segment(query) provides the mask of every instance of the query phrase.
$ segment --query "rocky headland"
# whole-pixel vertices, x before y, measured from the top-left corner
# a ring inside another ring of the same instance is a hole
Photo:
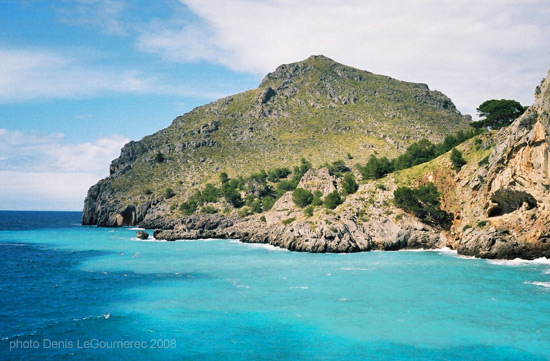
[[[550,257],[550,75],[537,87],[535,103],[511,125],[500,130],[483,133],[456,146],[464,154],[465,164],[458,170],[452,166],[449,152],[425,163],[391,173],[379,179],[360,181],[355,192],[347,191],[341,173],[334,170],[337,165],[361,179],[355,164],[364,164],[372,155],[392,157],[402,154],[409,145],[423,138],[439,143],[448,134],[469,129],[470,119],[460,114],[446,96],[421,84],[407,83],[344,66],[322,56],[316,56],[299,63],[283,65],[265,78],[258,89],[219,100],[175,119],[171,126],[139,141],[128,143],[110,166],[110,176],[90,188],[84,204],[82,224],[105,226],[137,225],[154,231],[154,238],[168,240],[210,238],[230,238],[253,243],[265,243],[295,251],[316,252],[351,252],[382,250],[452,248],[460,254],[485,258],[527,258]],[[394,191],[401,186],[418,187],[433,183],[441,195],[440,206],[452,219],[450,225],[444,226],[424,221],[394,203]],[[325,199],[332,194],[342,194],[342,201],[332,208],[313,203],[307,211],[293,200],[293,190],[280,186],[285,182]],[[293,172],[283,173],[279,178],[262,170],[296,166]],[[300,173],[300,159],[306,157],[312,163]],[[228,179],[219,181],[222,171]]]

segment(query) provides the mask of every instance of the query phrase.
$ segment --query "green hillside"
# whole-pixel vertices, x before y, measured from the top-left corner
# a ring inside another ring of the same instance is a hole
[[[136,207],[146,204],[133,223],[140,222],[153,204],[158,211],[174,209],[197,188],[202,188],[206,182],[218,182],[219,172],[227,172],[230,177],[247,176],[260,170],[283,166],[291,167],[299,164],[303,156],[315,166],[341,159],[351,168],[358,163],[364,164],[372,154],[393,158],[404,152],[408,145],[423,138],[439,143],[446,135],[469,129],[469,120],[458,112],[450,99],[440,92],[429,90],[427,85],[401,81],[349,67],[322,56],[312,56],[304,61],[280,66],[274,72],[267,75],[257,89],[227,97],[197,108],[186,114],[176,118],[170,126],[137,142],[131,142],[122,149],[121,156],[113,161],[110,169],[111,175],[93,187],[86,202],[83,223],[109,225],[109,213],[117,212],[129,205]]]

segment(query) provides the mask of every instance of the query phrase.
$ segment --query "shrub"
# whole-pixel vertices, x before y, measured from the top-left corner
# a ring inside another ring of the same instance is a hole
[[[374,179],[378,179],[393,171],[393,166],[390,160],[386,157],[378,158],[372,154],[369,160],[364,167],[358,166],[361,175],[364,180]]]
[[[227,182],[222,184],[222,187],[221,192],[226,200],[230,203],[236,208],[239,208],[243,206],[243,201],[239,192],[232,186],[231,182]]]
[[[484,220],[485,221],[479,221],[477,224],[477,226],[481,228],[485,227],[488,223],[488,222]]]
[[[201,196],[203,201],[207,203],[212,203],[216,202],[220,194],[220,190],[210,183],[208,183],[203,190]]]
[[[163,163],[165,160],[165,155],[164,157],[163,153],[159,152],[155,154],[154,161],[157,163]]]
[[[413,189],[408,187],[399,187],[394,192],[394,202],[396,206],[410,213],[412,213],[422,221],[429,224],[440,226],[444,228],[449,228],[453,217],[440,209],[439,192],[433,183],[429,183],[428,185]]]
[[[487,165],[489,162],[489,155],[485,157],[478,162],[478,166],[480,166],[480,167],[484,165]]]
[[[164,193],[164,197],[165,199],[169,199],[175,196],[175,193],[172,188],[169,187],[165,189]]]
[[[349,172],[344,175],[344,177],[342,183],[342,187],[345,194],[353,194],[357,191],[359,187],[355,180],[353,173]]]
[[[284,167],[278,167],[280,168],[275,168],[269,171],[268,174],[268,180],[272,182],[276,182],[283,178],[284,178],[288,177],[291,173],[291,172],[288,168]]]
[[[228,174],[225,172],[221,172],[219,178],[220,176],[220,180],[222,184],[227,183],[229,180]]]
[[[255,199],[254,201],[250,203],[250,208],[253,213],[261,213],[262,211],[262,205],[260,199]]]
[[[264,217],[263,214],[260,218],[260,221],[265,223],[266,221],[265,215]]]
[[[334,209],[339,205],[342,203],[342,199],[337,191],[335,190],[327,195],[325,198],[324,203],[326,208],[330,209]]]
[[[283,191],[283,193],[287,191],[290,191],[295,189],[297,185],[297,182],[295,185],[293,181],[289,180],[281,180],[277,185],[277,190],[279,191]]]
[[[335,176],[341,176],[345,173],[350,171],[350,168],[346,166],[345,162],[342,160],[336,160],[330,165],[328,165],[328,170],[330,175]]]
[[[146,195],[150,195],[154,193],[153,192],[150,188],[146,188],[144,191],[145,196]]]
[[[318,190],[316,190],[313,194],[313,199],[311,204],[314,206],[319,206],[323,205],[322,194],[322,192]]]
[[[262,197],[261,202],[262,200],[262,207],[263,211],[268,211],[272,208],[276,201],[275,198],[274,198],[270,196],[264,196],[266,197]]]
[[[185,215],[191,215],[195,213],[197,209],[197,204],[196,202],[192,200],[188,200],[188,201],[182,203],[179,208]]]
[[[295,217],[291,217],[291,218],[286,219],[282,221],[282,224],[287,225],[293,222],[293,220],[294,222],[296,218]]]
[[[313,200],[313,194],[308,190],[301,188],[297,188],[292,194],[292,199],[295,204],[299,207],[303,208],[309,205]]]
[[[458,172],[466,163],[466,162],[463,157],[461,152],[457,149],[453,148],[450,155],[450,159],[453,165],[453,169]]]
[[[217,209],[214,207],[210,205],[206,205],[208,206],[204,206],[201,210],[202,213],[207,214],[212,214],[217,213]]]
[[[246,206],[239,209],[238,214],[239,217],[245,217],[251,214],[250,208]]]
[[[313,215],[314,211],[314,207],[311,205],[307,205],[309,206],[305,207],[303,212],[306,217],[311,217]]]

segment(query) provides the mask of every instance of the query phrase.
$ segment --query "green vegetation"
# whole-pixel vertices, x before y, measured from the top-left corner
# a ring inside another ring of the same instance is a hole
[[[309,206],[305,207],[303,212],[306,217],[311,217],[313,215],[314,211],[314,206],[312,205],[307,205]]]
[[[165,161],[165,157],[163,153],[159,152],[158,151],[155,155],[154,159],[156,163],[163,163]]]
[[[440,209],[440,202],[439,200],[440,194],[433,183],[429,183],[428,185],[417,188],[399,187],[394,191],[394,202],[396,206],[408,212],[413,214],[421,220],[426,223],[438,226],[447,229],[450,227],[452,220],[452,216]]]
[[[342,183],[342,185],[343,191],[345,195],[353,194],[357,191],[359,187],[352,172],[347,172],[344,176]]]
[[[225,172],[221,172],[223,173],[220,173],[219,177],[222,184],[227,183],[229,181],[229,177],[227,173]]]
[[[169,199],[175,196],[175,193],[173,189],[169,187],[167,188],[166,188],[163,194],[165,199]]]
[[[188,200],[190,201],[183,202],[180,206],[179,208],[182,213],[189,216],[195,213],[197,209],[197,203],[194,201],[192,200]]]
[[[214,207],[210,205],[208,205],[201,208],[201,213],[208,214],[213,214],[217,213],[217,209]]]
[[[329,209],[334,209],[343,202],[343,201],[341,197],[337,191],[335,190],[327,195],[325,198],[324,203],[326,208]]]
[[[286,167],[280,167],[272,169],[268,173],[268,180],[271,182],[277,182],[281,179],[288,177],[291,173],[291,171]]]
[[[514,100],[502,99],[499,100],[494,99],[483,102],[477,109],[479,115],[484,118],[474,124],[478,127],[487,127],[493,129],[499,129],[510,124],[518,117],[524,113],[527,108],[523,106],[518,102]]]
[[[314,195],[308,190],[301,188],[297,188],[292,194],[292,199],[295,205],[299,206],[297,207],[303,208],[307,206],[312,203]]]
[[[485,227],[488,223],[487,221],[483,220],[484,221],[479,221],[477,224],[478,227],[481,228]]]
[[[264,196],[266,197],[262,197],[261,202],[262,200],[262,207],[263,211],[269,211],[273,206],[276,201],[276,200],[274,197],[270,196]]]
[[[377,179],[381,178],[387,174],[393,172],[393,166],[391,161],[386,157],[378,158],[372,154],[369,160],[363,168],[360,164],[357,167],[364,180]]]
[[[296,219],[295,217],[291,217],[291,218],[286,219],[282,221],[282,224],[287,225],[295,221]]]
[[[446,136],[443,142],[438,144],[433,143],[427,139],[423,139],[410,145],[403,154],[392,160],[390,160],[385,157],[378,158],[372,154],[365,166],[356,165],[364,180],[383,178],[386,174],[405,169],[428,162],[437,157],[447,152],[467,140],[484,132],[480,129],[472,129],[467,132],[460,131],[455,135],[450,135]],[[457,151],[453,150],[454,155],[457,165],[453,162],[455,169],[461,161],[458,157]],[[464,163],[457,168],[460,169],[465,164],[465,160],[461,158]]]
[[[319,206],[323,205],[322,194],[322,192],[318,190],[313,193],[313,199],[311,203],[314,206]]]
[[[346,166],[345,162],[342,160],[337,160],[333,162],[330,164],[326,163],[328,164],[323,165],[323,167],[327,167],[330,175],[340,177],[345,173],[349,172],[351,170],[350,168]]]
[[[489,158],[490,156],[489,155],[485,157],[478,162],[478,166],[480,166],[480,167],[489,163]]]
[[[466,163],[465,159],[463,157],[462,152],[455,148],[453,148],[450,155],[450,159],[452,163],[453,167],[454,170],[458,172]]]

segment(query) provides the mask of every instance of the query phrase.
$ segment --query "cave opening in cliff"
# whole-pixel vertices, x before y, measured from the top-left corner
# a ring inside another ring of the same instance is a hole
[[[495,217],[504,215],[515,211],[521,208],[525,204],[527,210],[537,207],[537,201],[532,195],[526,192],[520,191],[502,189],[494,193],[491,197],[491,205],[488,210],[488,217]]]

